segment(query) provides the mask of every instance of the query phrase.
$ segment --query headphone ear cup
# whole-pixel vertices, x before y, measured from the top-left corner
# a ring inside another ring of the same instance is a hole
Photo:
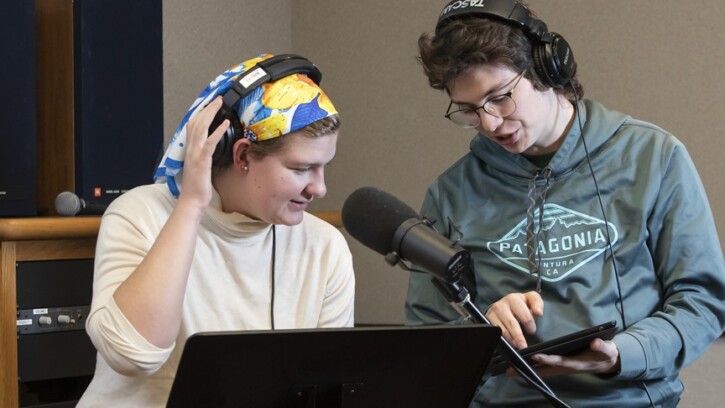
[[[549,75],[545,66],[546,62],[542,55],[546,53],[541,49],[545,46],[544,45],[534,44],[532,47],[532,57],[533,61],[534,69],[537,75],[542,82],[551,86],[555,86],[551,81]]]
[[[231,123],[220,139],[212,156],[213,166],[225,166],[229,164],[233,161],[232,156],[232,150],[235,140],[243,136],[243,128],[238,117],[235,113],[231,112],[225,115],[219,111],[212,121],[207,134],[211,135],[222,123],[226,118]]]
[[[551,41],[533,45],[532,55],[534,63],[534,69],[541,80],[553,87],[560,87],[569,83],[576,71],[576,62],[574,61],[573,52],[564,38],[555,33],[550,33],[551,37]]]

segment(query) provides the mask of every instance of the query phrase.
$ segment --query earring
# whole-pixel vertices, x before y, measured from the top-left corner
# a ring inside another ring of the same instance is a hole
[[[243,169],[245,172],[249,170],[249,168],[246,164],[245,166],[244,164]]]

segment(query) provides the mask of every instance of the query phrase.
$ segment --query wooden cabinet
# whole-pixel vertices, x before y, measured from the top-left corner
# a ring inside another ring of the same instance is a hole
[[[18,374],[17,341],[16,262],[29,261],[77,259],[91,259],[94,255],[96,237],[101,217],[75,217],[71,218],[49,217],[0,219],[0,388],[0,407],[13,408],[18,406]]]

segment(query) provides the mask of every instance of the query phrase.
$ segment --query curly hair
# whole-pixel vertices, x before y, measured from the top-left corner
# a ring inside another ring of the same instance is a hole
[[[486,18],[474,17],[455,20],[444,26],[432,36],[426,33],[422,34],[418,39],[419,55],[418,59],[432,88],[442,90],[448,90],[454,80],[478,66],[486,64],[508,68],[516,72],[526,71],[524,76],[531,81],[536,90],[544,91],[553,87],[537,75],[532,54],[532,42],[522,30],[506,23]],[[568,85],[554,87],[555,92],[563,95],[573,103],[577,97],[581,98],[584,92],[583,88],[575,74]]]

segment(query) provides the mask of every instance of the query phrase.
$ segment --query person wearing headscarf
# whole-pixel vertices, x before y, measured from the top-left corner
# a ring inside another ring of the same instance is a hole
[[[92,305],[85,327],[98,352],[95,375],[77,407],[165,407],[186,339],[198,332],[341,327],[353,326],[354,278],[351,253],[339,229],[305,211],[311,201],[325,196],[324,168],[335,157],[339,120],[336,109],[317,83],[301,72],[259,85],[232,107],[243,128],[227,141],[229,148],[220,155],[214,151],[222,138],[228,136],[229,118],[210,128],[223,104],[222,98],[242,75],[273,55],[264,54],[235,66],[218,76],[201,93],[182,120],[161,161],[153,184],[136,187],[113,201],[102,218],[96,249]]]

